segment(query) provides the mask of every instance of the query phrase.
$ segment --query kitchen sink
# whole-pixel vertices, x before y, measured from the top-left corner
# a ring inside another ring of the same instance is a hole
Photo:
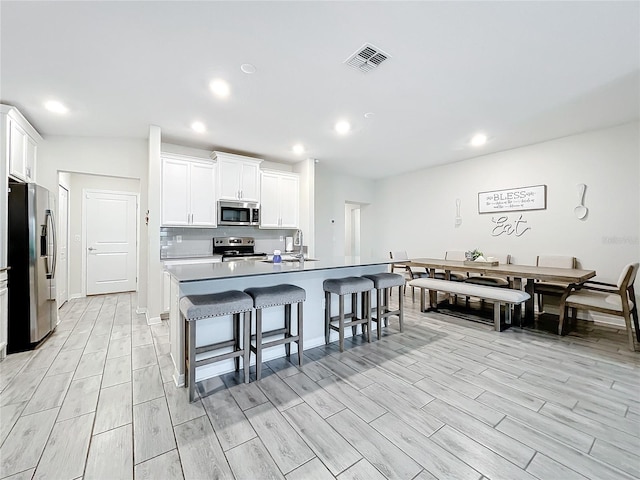
[[[295,258],[297,259],[282,259],[280,263],[287,264],[295,264],[300,263],[300,259]],[[311,262],[318,261],[317,259],[313,259],[307,258],[303,260],[305,261],[303,262]],[[261,262],[266,263],[273,263],[275,262],[271,259],[267,260],[261,260]]]

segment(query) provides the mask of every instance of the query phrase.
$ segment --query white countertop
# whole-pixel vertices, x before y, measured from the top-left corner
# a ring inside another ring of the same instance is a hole
[[[194,264],[209,263],[222,262],[222,255],[212,255],[210,256],[186,257],[181,257],[167,258],[161,259],[161,261],[165,267],[173,265],[186,264]]]
[[[328,260],[306,261],[300,263],[286,263],[274,264],[261,261],[243,261],[201,264],[184,264],[167,266],[165,270],[180,282],[190,282],[249,276],[255,276],[331,269],[375,265],[381,265],[393,263],[391,259],[356,257],[337,257]]]

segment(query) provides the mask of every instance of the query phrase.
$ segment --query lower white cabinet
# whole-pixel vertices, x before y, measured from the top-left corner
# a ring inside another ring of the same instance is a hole
[[[299,224],[299,176],[294,173],[267,170],[263,170],[261,174],[261,183],[260,228],[298,228]]]
[[[5,282],[0,281],[0,360],[4,359],[6,355],[6,351],[8,339],[8,289]]]
[[[218,263],[222,262],[220,254],[216,256],[199,258],[175,259],[163,260],[163,268],[168,266],[175,265],[195,264],[206,263]],[[167,271],[163,270],[162,287],[162,309],[161,313],[164,314],[169,313],[171,302],[171,276]]]
[[[215,169],[215,165],[210,161],[179,155],[162,153],[162,226],[181,226],[216,227]]]
[[[163,292],[162,299],[163,303],[162,308],[162,313],[168,313],[170,308],[170,289],[171,277],[168,272],[164,271],[163,274],[163,283],[162,281],[163,288]]]

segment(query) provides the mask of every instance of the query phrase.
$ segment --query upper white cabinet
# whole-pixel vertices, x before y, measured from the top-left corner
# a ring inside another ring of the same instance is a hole
[[[210,157],[217,161],[218,169],[218,199],[225,200],[238,200],[256,202],[260,202],[260,164],[263,160],[227,153],[214,151]]]
[[[36,159],[38,143],[42,141],[41,137],[38,133],[19,112],[15,107],[0,105],[0,113],[2,117],[2,131],[0,140],[0,144],[3,145],[1,161],[8,165],[8,175],[16,180],[24,182],[36,182]]]
[[[261,176],[261,195],[260,216],[261,220],[260,225],[261,228],[298,228],[299,224],[299,175],[292,173],[267,170],[263,170]]]
[[[215,167],[214,163],[209,161],[181,155],[162,153],[162,226],[171,226],[216,227]]]

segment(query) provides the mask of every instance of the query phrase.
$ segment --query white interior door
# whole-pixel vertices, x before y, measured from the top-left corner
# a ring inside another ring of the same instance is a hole
[[[68,204],[69,194],[68,190],[59,184],[59,198],[58,205],[59,209],[58,216],[58,257],[56,271],[57,281],[56,281],[58,309],[68,300],[68,257],[67,253],[68,249]]]
[[[360,256],[360,205],[347,202],[345,204],[345,256]]]
[[[87,295],[122,292],[136,290],[137,247],[137,194],[92,191],[86,190],[84,194],[84,220],[86,244],[86,289]]]

